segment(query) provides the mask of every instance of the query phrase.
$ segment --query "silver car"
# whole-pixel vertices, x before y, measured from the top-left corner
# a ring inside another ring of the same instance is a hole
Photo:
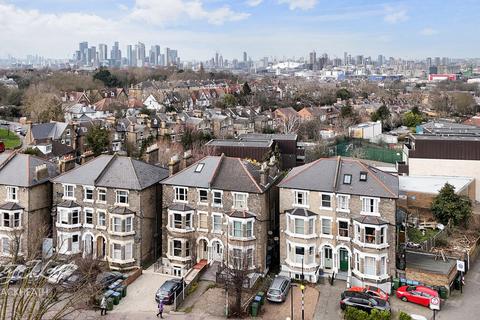
[[[274,302],[283,302],[285,301],[289,291],[291,282],[291,279],[287,277],[281,276],[277,276],[273,281],[270,287],[267,292],[267,297],[266,295],[267,300]]]

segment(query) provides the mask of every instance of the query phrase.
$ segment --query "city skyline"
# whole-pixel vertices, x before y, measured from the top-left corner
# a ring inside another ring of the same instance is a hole
[[[242,52],[247,51],[250,57],[257,60],[266,57],[308,57],[308,53],[314,49],[319,54],[325,52],[334,57],[343,58],[343,51],[375,57],[380,54],[408,59],[423,59],[429,56],[446,56],[454,58],[476,58],[480,45],[470,40],[475,21],[474,14],[480,9],[480,5],[468,0],[459,5],[449,2],[440,6],[433,0],[425,1],[420,4],[413,1],[344,1],[329,3],[322,0],[249,0],[232,2],[219,0],[171,0],[153,1],[141,0],[103,1],[98,5],[92,0],[86,0],[80,3],[68,1],[52,0],[27,1],[23,0],[0,0],[0,21],[4,21],[5,31],[0,36],[0,40],[8,45],[0,47],[0,57],[12,56],[21,57],[31,54],[60,59],[70,58],[80,42],[85,41],[95,45],[107,43],[109,47],[116,41],[120,42],[123,51],[127,44],[148,43],[177,49],[184,60],[208,60],[216,52],[220,52],[225,59],[242,59]]]

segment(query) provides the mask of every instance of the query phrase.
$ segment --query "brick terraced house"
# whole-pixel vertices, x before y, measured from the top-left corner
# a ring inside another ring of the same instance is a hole
[[[106,260],[113,269],[127,270],[155,260],[160,254],[160,242],[158,236],[161,227],[159,215],[162,195],[160,182],[168,176],[168,170],[127,157],[115,155],[102,155],[53,179],[54,189],[55,221],[55,233],[54,242],[59,253],[63,256],[83,255]]]
[[[352,285],[375,285],[390,293],[390,277],[395,275],[396,229],[396,201],[398,197],[398,177],[392,175],[372,167],[358,160],[338,157],[323,159],[292,169],[279,185],[280,201],[280,239],[281,273],[294,278],[301,278],[302,272],[306,281],[317,282],[320,276],[335,274],[336,278],[343,279]]]
[[[275,184],[280,176],[274,158],[260,165],[238,158],[223,156],[208,156],[163,181],[163,234],[162,243],[164,256],[162,263],[166,272],[176,276],[182,276],[194,265],[199,262],[224,264],[236,268],[246,268],[262,273],[267,273],[274,249],[273,240],[278,230],[277,205],[278,192]],[[169,164],[173,173],[178,164],[174,161]]]

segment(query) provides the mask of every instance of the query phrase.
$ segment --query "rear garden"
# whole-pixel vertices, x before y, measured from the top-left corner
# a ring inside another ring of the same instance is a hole
[[[6,149],[15,149],[21,146],[21,141],[18,135],[15,133],[4,128],[0,128],[0,141],[3,141]]]

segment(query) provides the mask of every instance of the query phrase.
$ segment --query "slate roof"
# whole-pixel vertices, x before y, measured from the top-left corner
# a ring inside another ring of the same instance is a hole
[[[229,216],[233,218],[239,218],[243,219],[254,218],[255,216],[254,214],[247,211],[241,211],[235,210],[228,213],[226,214]]]
[[[31,128],[31,132],[33,139],[38,140],[52,139],[54,140],[59,139],[67,127],[69,123],[59,122],[49,122],[51,123],[46,123],[32,124]]]
[[[367,215],[363,215],[365,216],[360,216],[353,219],[354,220],[362,224],[379,225],[384,225],[389,224],[388,221],[386,221],[378,217]]]
[[[204,188],[254,193],[262,193],[268,189],[272,184],[276,177],[269,177],[269,183],[266,187],[260,184],[260,167],[240,158],[229,157],[223,156],[208,156],[202,159],[185,169],[163,181],[162,184],[180,186]],[[194,172],[199,164],[203,164],[203,169],[199,172]]]
[[[80,207],[80,205],[75,202],[71,200],[66,200],[56,205],[59,207],[67,208],[71,208]]]
[[[398,198],[399,190],[399,186],[398,177],[382,171],[355,159],[338,157],[336,158],[323,158],[296,168],[292,169],[279,185],[280,188],[298,189],[357,195],[371,196],[385,198]],[[351,184],[343,184],[344,175],[351,175]],[[367,173],[367,181],[360,181],[360,176],[361,172]]]
[[[297,216],[306,217],[316,216],[317,214],[311,211],[304,208],[296,208],[286,211],[288,214]]]
[[[0,209],[3,210],[21,210],[25,209],[16,203],[12,202],[8,202],[0,206]]]
[[[194,209],[186,204],[182,203],[175,203],[168,207],[169,210],[185,212],[186,211],[193,211]]]
[[[82,103],[77,103],[71,106],[66,109],[66,112],[74,114],[80,114],[91,113],[95,113],[95,110],[88,106]]]
[[[116,214],[133,214],[134,212],[126,207],[118,206],[114,207],[113,210],[111,210],[111,213]]]
[[[152,165],[132,158],[115,155],[102,155],[57,177],[51,181],[55,183],[69,183],[95,186],[100,187],[115,188],[131,190],[142,190],[165,179],[168,175],[168,170],[164,168]]]
[[[58,174],[57,171],[56,165],[48,161],[32,155],[25,154],[14,152],[5,152],[0,155],[0,185],[9,185],[23,187],[31,187],[45,182],[54,177]],[[35,171],[36,167],[46,164],[48,169],[48,176],[38,181],[35,176]]]

